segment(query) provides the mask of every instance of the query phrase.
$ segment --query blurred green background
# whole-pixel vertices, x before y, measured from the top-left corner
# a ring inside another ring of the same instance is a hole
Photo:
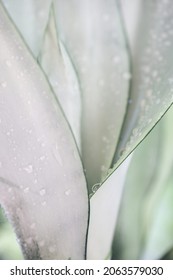
[[[1,207],[0,208],[0,260],[18,260],[23,259],[23,258],[19,245],[18,245],[14,231],[12,228],[12,227],[7,220]]]

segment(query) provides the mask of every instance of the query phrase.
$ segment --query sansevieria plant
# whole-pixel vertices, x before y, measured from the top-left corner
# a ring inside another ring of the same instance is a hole
[[[173,4],[171,0],[44,0],[1,0],[0,6],[0,204],[16,235],[25,259],[152,259],[172,258],[173,238],[173,175],[172,171],[173,161],[172,145],[173,141],[172,126],[173,117],[172,109],[164,116],[167,110],[171,107],[173,100]],[[9,258],[7,252],[2,252],[3,225],[0,232],[0,246],[1,254]]]

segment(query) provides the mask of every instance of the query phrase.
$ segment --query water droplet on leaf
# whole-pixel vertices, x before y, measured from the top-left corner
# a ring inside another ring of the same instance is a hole
[[[24,169],[28,174],[29,172],[29,174],[33,172],[33,166],[31,165],[27,165],[29,166],[24,167]]]
[[[24,189],[24,193],[28,193],[29,191],[29,187],[27,187]]]
[[[65,191],[65,195],[68,196],[70,195],[71,191],[70,189],[69,189]]]
[[[46,190],[45,189],[41,189],[39,192],[41,196],[44,196],[46,194]]]

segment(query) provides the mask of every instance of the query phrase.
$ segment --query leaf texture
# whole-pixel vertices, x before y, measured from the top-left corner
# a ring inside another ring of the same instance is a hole
[[[80,1],[74,0],[70,1],[54,0],[57,23],[57,28],[61,39],[70,55],[78,76],[82,94],[82,152],[82,156],[90,193],[93,185],[102,181],[110,166],[118,139],[126,108],[129,82],[130,76],[128,62],[128,56],[123,32],[116,3],[116,1],[110,0],[109,3],[103,0],[87,1],[84,0]]]
[[[87,255],[87,259],[107,259],[107,257],[111,256],[111,251],[114,233],[120,206],[124,184],[126,176],[131,159],[129,156],[123,163],[108,179],[91,199],[90,204],[90,218],[88,238]]]
[[[70,129],[50,88],[45,77],[14,28],[1,5],[0,7],[0,39],[1,43],[0,58],[0,141],[1,148],[0,153],[0,201],[13,225],[20,241],[25,258],[30,259],[81,259],[85,258],[85,249],[88,214],[88,198],[86,184],[80,159]]]
[[[138,42],[135,53],[135,57],[132,61],[132,79],[129,103],[118,146],[113,162],[114,170],[125,158],[145,137],[164,114],[167,109],[171,106],[173,99],[173,86],[172,88],[173,64],[172,48],[173,46],[173,26],[172,15],[173,17],[172,3],[170,0],[166,1],[163,0],[159,1],[151,0],[143,1],[141,23],[139,25]]]
[[[172,246],[172,241],[173,225],[171,216],[172,210],[172,172],[171,172],[173,163],[172,144],[173,139],[172,128],[173,111],[172,107],[151,133],[134,153],[132,161],[127,176],[124,189],[125,189],[120,210],[120,214],[118,220],[114,243],[114,258],[133,259],[160,259]]]
[[[25,40],[25,41],[33,53],[35,57],[37,57],[40,51],[45,30],[48,21],[50,8],[52,1],[53,0],[43,0],[45,1],[37,0],[38,1],[30,0],[31,1],[23,0],[2,0],[3,5],[4,5],[15,24],[18,29]]]
[[[64,47],[57,36],[57,33],[55,24],[54,11],[52,6],[49,22],[45,32],[44,39],[42,44],[41,51],[39,57],[39,61],[42,67],[45,72],[54,92],[58,99],[73,132],[79,149],[81,150],[81,96],[77,77],[75,71],[68,55]]]

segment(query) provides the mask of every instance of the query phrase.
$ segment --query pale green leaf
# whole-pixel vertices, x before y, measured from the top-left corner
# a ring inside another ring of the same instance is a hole
[[[138,28],[139,31],[137,39],[138,41],[135,52],[135,57],[132,61],[132,80],[130,97],[125,120],[121,134],[119,143],[116,154],[114,158],[115,169],[125,158],[144,138],[163,115],[172,103],[173,97],[173,57],[172,53],[173,43],[173,23],[172,19],[173,15],[172,2],[169,0],[153,1],[147,0],[143,1],[141,21]]]
[[[81,97],[77,79],[76,74],[72,65],[69,57],[63,45],[60,43],[56,29],[55,22],[54,11],[52,6],[49,22],[45,32],[44,39],[42,44],[41,51],[39,57],[39,61],[45,72],[52,87],[54,92],[58,99],[69,123],[74,134],[79,150],[81,145],[80,146],[81,131],[80,127],[81,121]]]
[[[168,251],[173,243],[172,238],[173,231],[172,212],[173,211],[172,204],[173,191],[172,184],[172,173],[171,171],[173,163],[172,145],[173,141],[172,125],[173,115],[172,107],[157,126],[135,152],[130,166],[125,185],[125,192],[123,196],[122,202],[114,243],[114,258],[133,259],[143,258],[148,259],[158,259]]]
[[[82,156],[90,192],[93,185],[100,182],[104,177],[110,167],[124,117],[127,101],[128,88],[130,76],[128,62],[127,51],[116,1],[92,0],[85,1],[71,0],[66,1],[60,0],[55,0],[54,2],[56,9],[57,27],[61,39],[70,55],[78,75],[82,94],[82,110],[83,114],[82,119]]]
[[[172,220],[173,206],[173,184],[172,186],[173,178],[172,174],[173,158],[172,146],[173,140],[172,126],[173,114],[173,109],[171,108],[164,118],[160,125],[162,130],[161,129],[162,137],[162,146],[160,150],[159,157],[159,163],[157,167],[157,176],[146,203],[146,216],[147,222],[145,241],[145,245],[141,254],[141,258],[148,258],[158,259],[171,249],[173,245],[173,224]]]
[[[117,223],[114,241],[113,252],[113,258],[117,259],[138,259],[143,243],[144,219],[144,210],[146,199],[147,193],[152,186],[153,181],[156,173],[157,175],[157,166],[160,156],[160,126],[157,126],[151,133],[141,144],[135,151],[133,155],[131,163],[125,180],[124,191],[122,198],[120,210]]]
[[[13,260],[23,259],[23,258],[19,245],[16,240],[16,236],[12,227],[6,220],[3,216],[2,214],[2,210],[0,207],[0,260]]]
[[[40,51],[41,46],[45,29],[48,21],[50,7],[52,2],[52,0],[43,0],[45,1],[39,0],[28,0],[2,0],[2,2],[7,10],[12,19],[28,45],[31,50],[35,56],[36,57],[37,57]]]
[[[111,258],[111,249],[114,233],[115,228],[120,205],[123,188],[126,175],[131,158],[130,156],[108,179],[97,192],[90,200],[90,218],[88,238],[87,255],[87,259],[106,259],[109,255]]]
[[[1,6],[0,7],[0,40],[1,44],[0,59],[0,143],[1,147],[0,152],[0,203],[5,209],[7,215],[14,227],[21,244],[25,257],[31,259],[83,259],[85,256],[85,248],[88,213],[88,201],[87,190],[83,170],[72,134],[55,98],[49,86],[45,77],[14,28]]]
[[[124,22],[124,26],[128,40],[129,48],[130,48],[130,52],[132,56],[135,56],[135,50],[136,44],[138,40],[137,34],[140,17],[142,16],[141,9],[142,4],[143,0],[135,0],[131,1],[127,0],[119,0],[119,5],[121,10],[122,16]]]
[[[164,187],[160,193],[160,198],[157,194],[158,201],[155,203],[154,212],[152,216],[149,220],[148,222],[150,222],[147,229],[145,245],[141,253],[141,258],[144,259],[159,259],[169,251],[173,246],[173,224],[172,220],[173,206],[173,187],[172,183],[173,179],[171,175],[170,180],[169,181],[165,183],[163,187]]]

